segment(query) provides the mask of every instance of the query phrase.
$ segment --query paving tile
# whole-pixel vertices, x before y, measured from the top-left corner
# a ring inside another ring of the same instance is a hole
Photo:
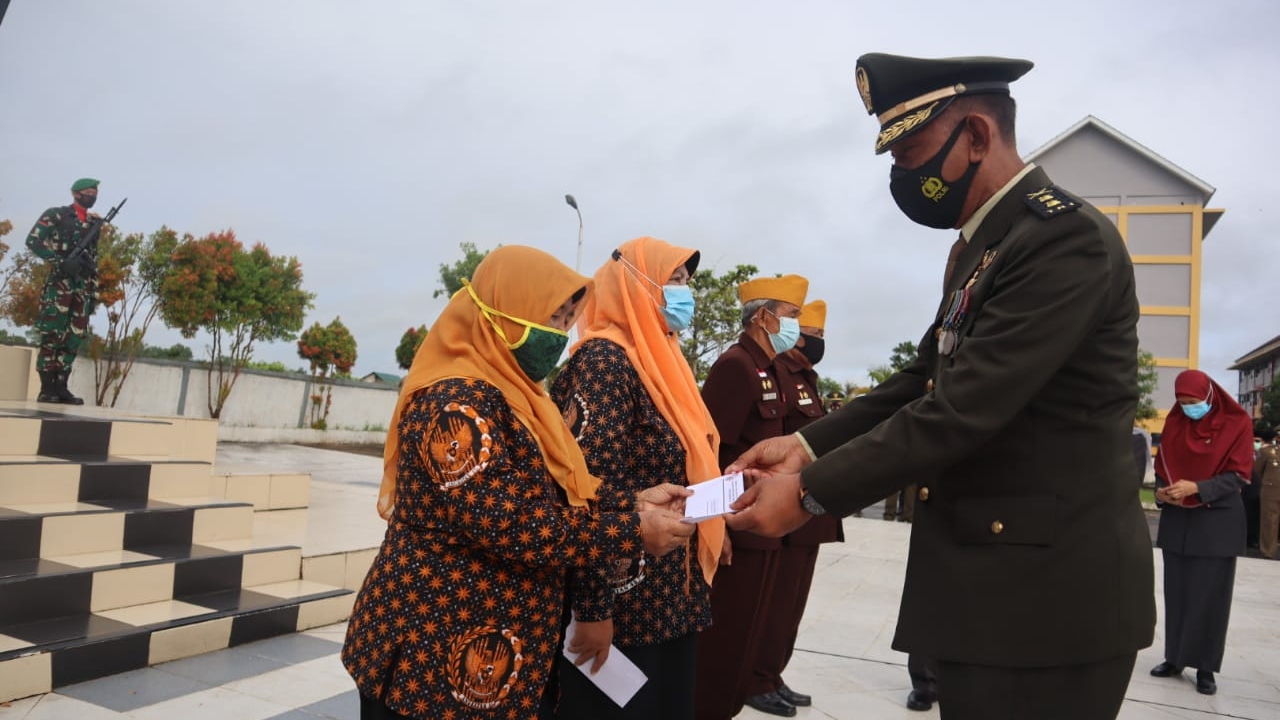
[[[211,683],[154,670],[150,668],[144,668],[57,689],[57,694],[80,700],[120,712],[127,712],[182,696],[209,689]]]
[[[350,720],[359,717],[359,694],[357,690],[353,689],[334,697],[300,708],[301,711],[312,715],[335,720]]]
[[[293,709],[287,704],[254,697],[223,688],[213,688],[207,690],[135,710],[128,717],[134,720],[173,720],[178,717],[184,720],[262,720],[282,714]]]
[[[287,661],[273,659],[245,651],[247,645],[169,662],[156,666],[158,670],[189,678],[205,681],[212,685],[218,686],[280,669],[289,665]]]
[[[289,663],[301,663],[337,653],[341,648],[341,643],[302,634],[290,634],[246,644],[238,647],[239,651]]]
[[[8,708],[0,708],[0,720],[14,720],[118,720],[121,716],[117,711],[67,696],[52,693],[15,702]]]

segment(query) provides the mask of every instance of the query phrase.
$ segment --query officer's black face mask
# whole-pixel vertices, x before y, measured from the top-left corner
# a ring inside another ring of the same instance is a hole
[[[92,208],[96,201],[96,195],[91,195],[83,193],[75,193],[74,198],[77,204],[86,209]]]
[[[908,169],[895,165],[890,168],[890,191],[901,211],[912,221],[929,227],[942,229],[956,227],[975,174],[981,162],[971,163],[961,178],[949,183],[942,178],[942,167],[966,123],[962,121],[937,153],[917,168]]]
[[[824,356],[825,348],[825,339],[807,334],[803,335],[804,345],[798,348],[801,352],[812,365],[818,364]]]

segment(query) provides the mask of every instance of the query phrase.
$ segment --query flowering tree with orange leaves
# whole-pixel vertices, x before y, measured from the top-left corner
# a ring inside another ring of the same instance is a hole
[[[106,226],[99,238],[98,304],[106,309],[107,327],[105,334],[91,333],[88,354],[94,363],[96,404],[114,407],[135,360],[144,347],[144,336],[160,310],[159,298],[161,285],[170,268],[172,252],[181,241],[192,239],[189,235],[180,239],[176,232],[165,226],[145,238],[140,232],[122,236],[113,226]]]
[[[348,375],[356,360],[357,354],[356,342],[349,329],[336,317],[327,327],[317,322],[301,334],[297,344],[299,356],[310,363],[311,383],[311,393],[310,426],[314,429],[326,429],[328,416],[332,402],[333,377]]]
[[[247,251],[230,229],[178,243],[172,254],[171,267],[160,284],[161,318],[189,339],[202,330],[210,334],[207,408],[212,418],[218,418],[241,372],[251,359],[255,342],[261,341],[292,340],[302,327],[304,314],[312,305],[313,294],[303,290],[301,266],[296,257],[272,256],[264,244],[257,243]]]

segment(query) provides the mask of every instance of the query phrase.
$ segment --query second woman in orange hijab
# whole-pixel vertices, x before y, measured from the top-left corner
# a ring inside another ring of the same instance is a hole
[[[698,252],[644,236],[621,245],[595,274],[595,293],[588,299],[578,326],[581,338],[565,370],[557,378],[551,390],[584,452],[590,472],[603,480],[599,492],[601,509],[627,512],[638,489],[658,483],[691,484],[718,477],[718,435],[681,348],[677,333],[689,324],[694,308],[688,281],[698,265]],[[557,717],[569,719],[639,718],[692,719],[696,634],[711,623],[709,591],[724,537],[723,521],[716,519],[701,522],[690,544],[660,559],[644,554],[613,564],[604,575],[575,572],[571,598],[577,629],[571,650],[581,650],[580,662],[607,656],[611,642],[644,671],[649,680],[624,708],[619,708],[565,660],[561,660],[562,699]]]

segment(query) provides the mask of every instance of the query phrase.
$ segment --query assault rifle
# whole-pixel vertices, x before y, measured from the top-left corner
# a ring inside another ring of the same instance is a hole
[[[60,263],[59,268],[61,274],[70,279],[79,280],[96,271],[96,264],[94,259],[89,256],[88,251],[91,246],[96,248],[101,229],[105,224],[109,224],[127,201],[127,197],[109,211],[106,216],[96,221],[75,246]]]

